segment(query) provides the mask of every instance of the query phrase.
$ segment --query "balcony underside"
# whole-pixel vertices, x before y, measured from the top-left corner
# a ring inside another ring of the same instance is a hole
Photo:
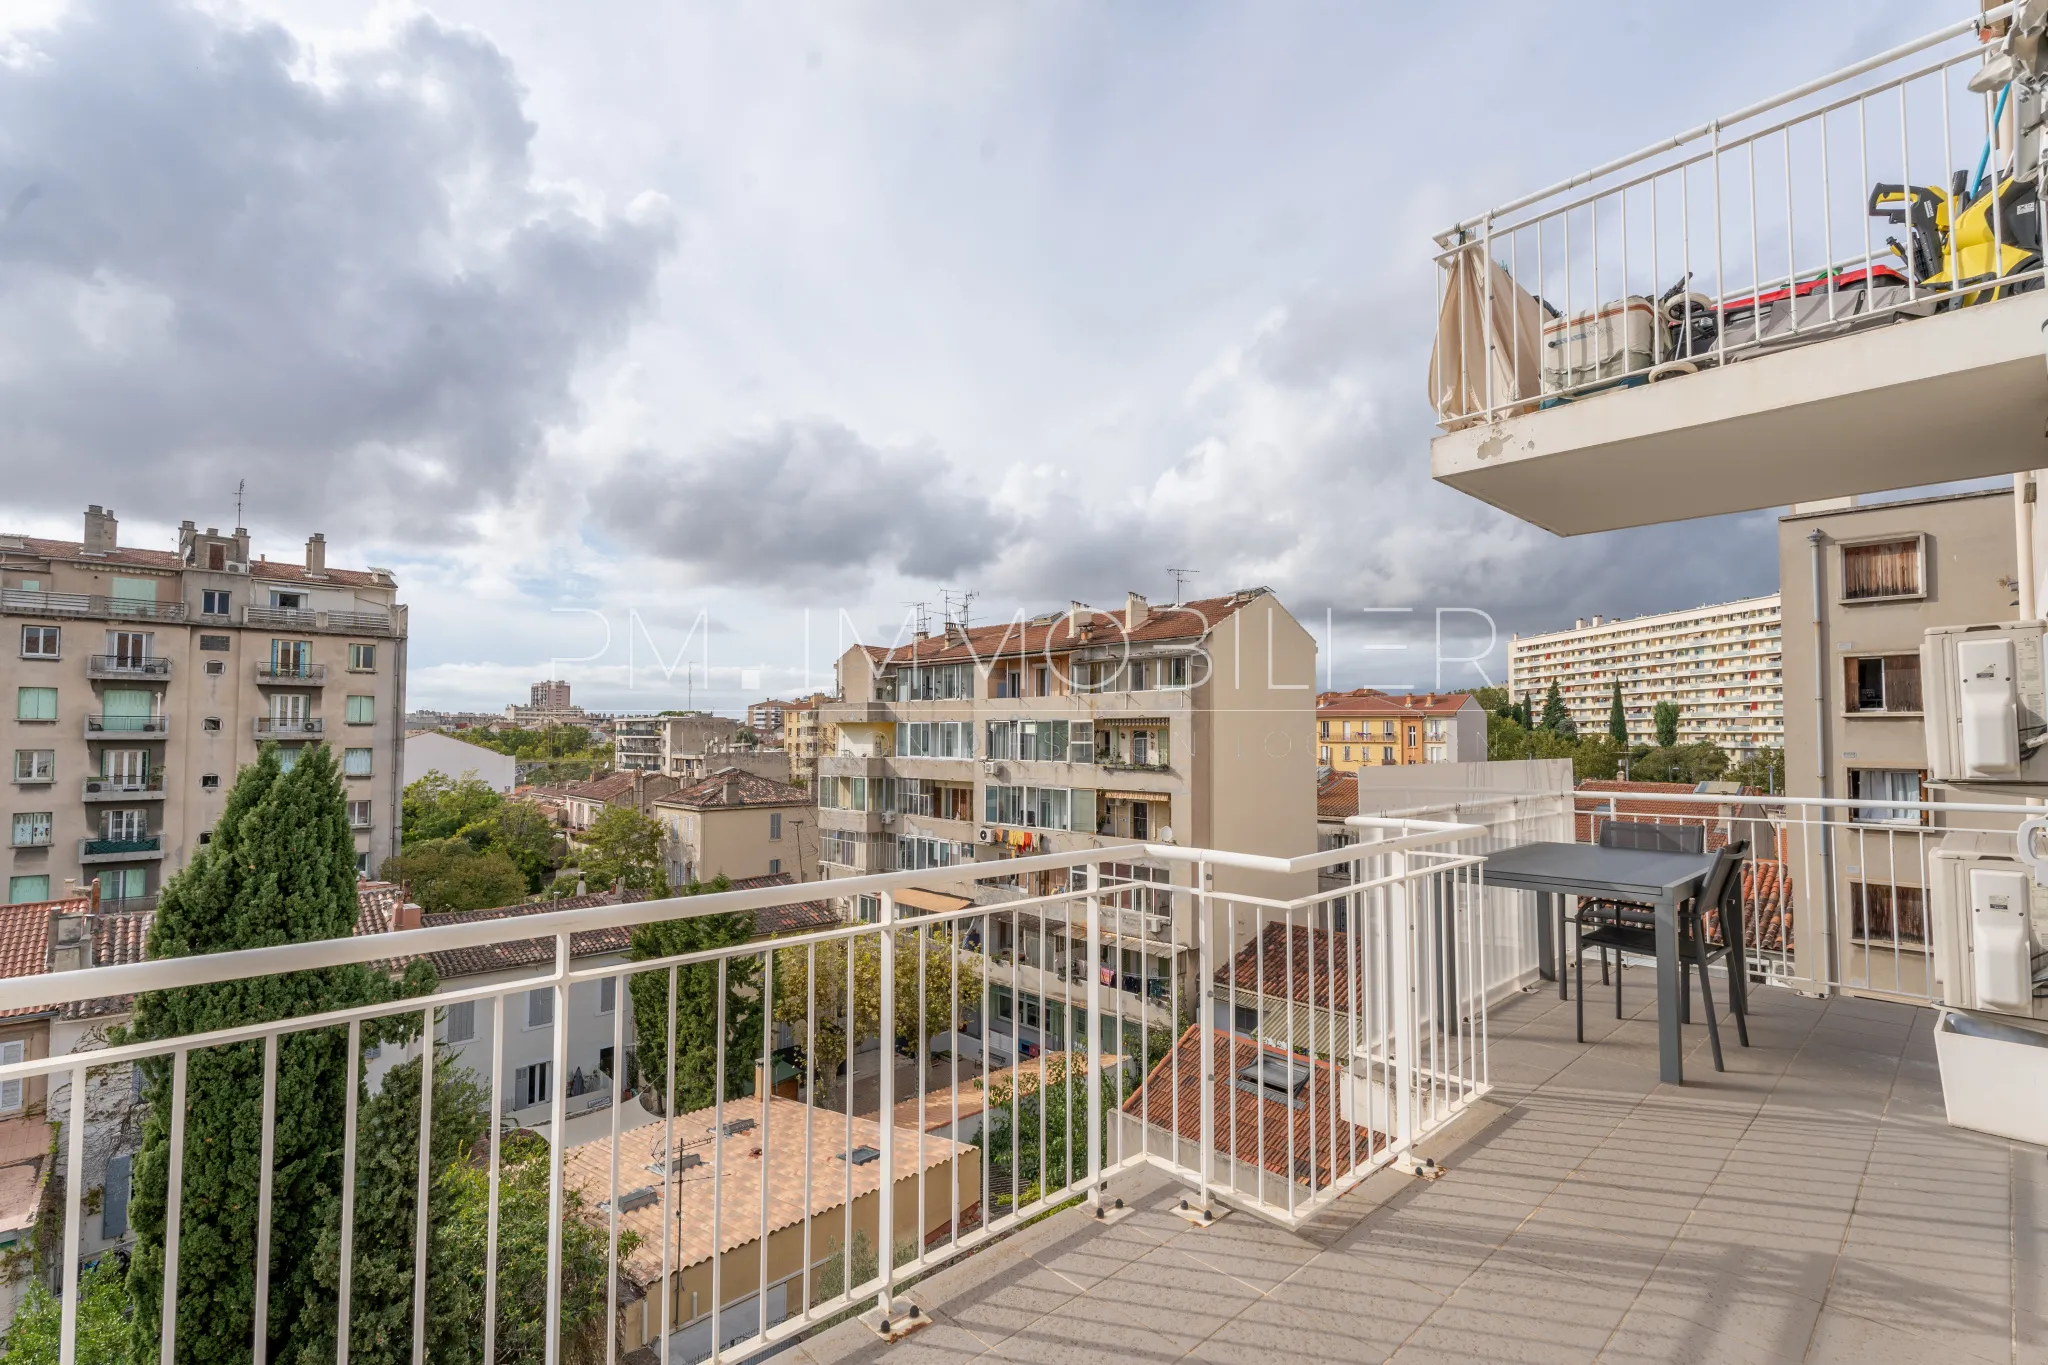
[[[932,1360],[1434,1362],[1718,1363],[2034,1361],[2047,1337],[2048,1187],[2040,1150],[1945,1126],[1927,1011],[1854,999],[1812,1000],[1774,989],[1756,994],[1750,1050],[1730,1048],[1726,1075],[1711,1071],[1701,1026],[1687,1028],[1687,1085],[1658,1085],[1651,973],[1631,968],[1624,1022],[1596,983],[1588,1010],[1588,1046],[1574,1043],[1570,1009],[1547,990],[1505,1004],[1491,1016],[1492,1079],[1508,1114],[1448,1158],[1449,1174],[1433,1184],[1383,1172],[1299,1234],[1236,1213],[1198,1230],[1171,1211],[1185,1190],[1154,1170],[1113,1179],[1109,1192],[1137,1206],[1127,1219],[1099,1231],[1079,1209],[1058,1215],[909,1289],[935,1320],[901,1349]],[[805,1342],[792,1357],[817,1364],[890,1358],[863,1324],[847,1322]]]
[[[2041,326],[2048,313],[2048,293],[2036,293],[1814,343],[1647,386],[1593,394],[1577,402],[1471,426],[1433,439],[1430,464],[1436,479],[1559,535],[1575,535],[2014,472],[2048,465],[2048,377]]]

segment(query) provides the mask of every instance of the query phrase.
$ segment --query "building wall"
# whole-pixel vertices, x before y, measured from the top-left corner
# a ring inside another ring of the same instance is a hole
[[[409,785],[434,770],[459,781],[472,775],[500,793],[509,793],[516,784],[517,759],[434,731],[408,735],[403,739],[404,759],[403,785]]]
[[[10,789],[9,814],[49,811],[53,828],[48,846],[6,849],[9,877],[48,877],[48,892],[22,899],[55,899],[67,878],[87,879],[103,871],[140,869],[144,896],[153,896],[167,877],[185,865],[220,815],[240,767],[255,761],[261,739],[256,727],[278,697],[303,697],[307,715],[322,722],[322,734],[288,742],[371,749],[370,772],[345,779],[349,799],[370,801],[370,825],[357,831],[356,846],[371,870],[396,850],[403,777],[399,758],[404,714],[405,609],[394,602],[395,590],[275,582],[242,574],[127,566],[29,565],[11,556],[0,568],[0,587],[12,589],[0,611],[0,715]],[[183,604],[185,621],[51,613],[20,585],[35,581],[41,593],[110,595],[116,578],[156,580],[158,604]],[[85,800],[84,782],[101,771],[105,750],[145,751],[150,769],[163,775],[162,796],[104,802]],[[160,836],[160,850],[108,863],[82,863],[81,840],[100,834],[105,811],[141,812],[146,832]],[[87,716],[100,716],[109,690],[147,691],[168,726],[162,733],[86,733]],[[102,679],[88,677],[88,656],[108,654],[110,631],[146,633],[149,655],[169,666],[167,675]],[[276,588],[304,593],[315,624],[287,627],[245,624],[252,594],[259,609]],[[262,678],[274,640],[305,642],[311,665],[325,671],[324,682]],[[12,783],[16,750],[46,750],[55,753],[53,782]],[[393,635],[318,627],[330,612],[389,614]],[[19,688],[57,688],[57,715],[50,721],[18,719]],[[55,627],[60,634],[57,658],[23,656],[24,627]],[[202,616],[202,593],[209,588],[231,594],[227,616]],[[350,645],[365,645],[375,652],[371,669],[350,670]],[[350,696],[369,696],[370,720],[348,721]]]
[[[1192,828],[1177,825],[1178,843],[1289,858],[1315,851],[1315,707],[1316,641],[1274,597],[1266,596],[1223,619],[1210,641],[1211,673],[1194,697],[1194,817]],[[1281,898],[1305,895],[1314,890],[1314,873],[1289,876],[1217,869],[1215,887]]]
[[[1680,742],[1713,742],[1737,756],[1784,744],[1784,690],[1780,642],[1780,600],[1776,594],[1711,606],[1615,621],[1598,619],[1572,629],[1514,638],[1510,643],[1508,688],[1518,699],[1527,695],[1539,709],[1554,679],[1581,734],[1607,733],[1614,680],[1620,680],[1631,743],[1654,744],[1654,707],[1659,700],[1675,701],[1680,708]]]
[[[698,808],[657,801],[653,813],[666,829],[670,881],[679,886],[691,879],[707,882],[721,874],[733,880],[785,873],[802,882],[817,878],[817,818],[815,806],[799,805],[770,807]]]
[[[1318,713],[1316,735],[1318,765],[1342,773],[1370,767],[1485,760],[1488,750],[1486,713],[1476,700],[1469,698],[1453,712],[1390,705],[1380,709],[1345,708],[1347,715]]]
[[[1916,655],[1928,627],[2016,620],[2013,587],[2017,561],[2010,489],[1789,515],[1779,522],[1780,571],[1788,636],[1784,662],[1787,791],[1794,796],[1848,798],[1851,770],[1925,772],[1926,754],[1922,713],[1855,713],[1845,710],[1846,658]],[[1925,959],[1909,953],[1896,965],[1890,949],[1863,956],[1849,940],[1850,903],[1856,881],[1921,886],[1924,837],[1914,828],[1869,824],[1869,833],[1835,840],[1834,902],[1844,953],[1838,969],[1849,980],[1916,991],[1924,986]],[[1923,597],[1900,601],[1844,602],[1842,544],[1924,534]],[[1812,586],[1815,531],[1819,533],[1822,569],[1821,625],[1816,642]],[[1818,854],[1795,846],[1786,855],[1803,866],[1819,867]],[[1830,809],[1831,820],[1853,820],[1850,806]],[[1819,949],[1819,935],[1805,934],[1800,950]],[[1923,789],[1921,800],[1940,800],[1941,792]],[[1969,817],[1964,822],[1981,828],[1985,817]]]

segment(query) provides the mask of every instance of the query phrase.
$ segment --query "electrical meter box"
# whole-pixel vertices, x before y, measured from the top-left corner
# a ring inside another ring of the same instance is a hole
[[[1930,780],[1940,782],[2048,784],[2048,685],[2044,685],[2044,622],[2030,621],[1928,629],[1921,650],[1923,717]]]
[[[2048,980],[2036,984],[2034,958],[2048,948],[2048,888],[2037,885],[2027,866],[2019,860],[2013,835],[1986,831],[1959,831],[1946,834],[1928,859],[1935,973],[1942,1002],[1955,1008],[2048,1020],[2048,999],[2035,999],[2035,991],[2048,991]]]

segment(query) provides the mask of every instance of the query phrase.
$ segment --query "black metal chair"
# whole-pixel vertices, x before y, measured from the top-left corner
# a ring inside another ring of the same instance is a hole
[[[1749,1046],[1746,1027],[1747,985],[1742,939],[1742,866],[1749,846],[1738,840],[1720,849],[1699,894],[1678,908],[1681,999],[1674,1003],[1684,1020],[1689,1013],[1689,970],[1697,969],[1716,1071],[1725,1070],[1709,973],[1711,962],[1726,957],[1729,963],[1730,1001],[1742,1047]],[[1577,1037],[1584,1043],[1584,965],[1586,948],[1595,947],[1617,954],[1617,969],[1614,974],[1616,1018],[1622,1017],[1622,985],[1619,958],[1624,952],[1654,958],[1656,951],[1654,909],[1616,901],[1617,912],[1604,923],[1581,924],[1576,947],[1577,970],[1582,984],[1577,1005]]]
[[[1705,826],[1698,824],[1668,824],[1608,818],[1598,831],[1598,847],[1695,854],[1705,852]],[[1622,920],[1634,919],[1650,924],[1655,910],[1650,905],[1606,899],[1591,899],[1581,902],[1575,912],[1568,915],[1560,910],[1560,943],[1565,920],[1582,932]],[[1603,986],[1609,983],[1609,954],[1604,948],[1600,955]]]

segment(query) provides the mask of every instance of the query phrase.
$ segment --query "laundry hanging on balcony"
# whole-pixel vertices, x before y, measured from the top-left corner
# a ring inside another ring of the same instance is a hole
[[[1543,325],[1557,313],[1518,285],[1496,260],[1483,260],[1484,245],[1476,241],[1446,258],[1443,296],[1430,368],[1431,399],[1445,430],[1457,430],[1483,418],[1491,406],[1496,408],[1539,396]],[[1511,406],[1507,415],[1528,410],[1528,406]]]

